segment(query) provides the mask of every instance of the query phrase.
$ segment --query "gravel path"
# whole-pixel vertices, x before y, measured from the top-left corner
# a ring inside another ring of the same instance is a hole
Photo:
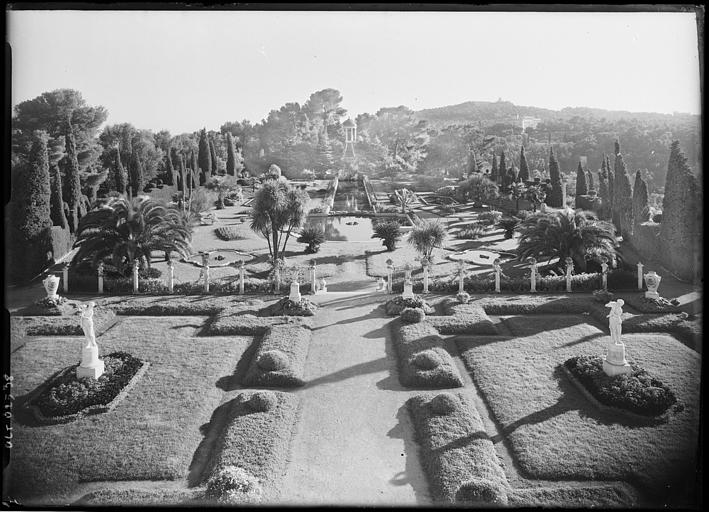
[[[379,307],[382,298],[379,294],[365,295],[329,294],[314,297],[324,306],[318,313],[306,369],[307,386],[298,391],[302,400],[301,416],[293,440],[288,468],[280,494],[279,504],[380,505],[421,505],[430,504],[426,480],[420,465],[412,427],[404,403],[414,392],[406,390],[399,385],[387,317]]]

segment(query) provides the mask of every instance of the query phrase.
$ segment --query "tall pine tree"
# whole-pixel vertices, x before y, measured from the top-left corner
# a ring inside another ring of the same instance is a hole
[[[59,226],[64,229],[68,229],[68,224],[64,208],[62,179],[58,164],[64,155],[65,149],[65,140],[62,136],[48,139],[48,159],[50,179],[50,215],[53,225]]]
[[[586,171],[586,175],[588,191],[590,192],[592,190],[596,190],[596,189],[592,172],[591,173],[590,169]]]
[[[526,158],[524,146],[521,147],[520,157],[519,178],[522,182],[526,182],[530,180],[529,170],[528,163]]]
[[[193,171],[197,172],[201,171],[199,175],[199,185],[204,185],[210,178],[212,166],[212,161],[208,138],[207,139],[206,129],[201,130],[198,148],[198,167],[193,168]]]
[[[608,184],[607,178],[604,178],[603,171],[601,171],[598,178],[599,184],[599,195],[601,202],[600,216],[602,220],[608,220],[610,217],[610,201],[608,188]]]
[[[551,183],[551,189],[546,199],[547,204],[552,207],[559,208],[563,208],[563,195],[560,170],[559,169],[559,165],[552,147],[550,147],[549,164],[549,171]]]
[[[577,169],[576,184],[576,196],[577,198],[583,195],[588,195],[588,186],[586,178],[586,174],[582,167],[581,161],[579,161]]]
[[[66,144],[65,169],[66,187],[67,193],[66,202],[68,206],[68,221],[70,230],[73,234],[78,229],[79,217],[79,208],[81,200],[81,186],[79,172],[79,167],[76,148],[71,126],[68,125],[65,146]]]

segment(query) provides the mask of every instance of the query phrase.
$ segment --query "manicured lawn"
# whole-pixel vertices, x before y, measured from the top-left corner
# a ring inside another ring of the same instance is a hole
[[[530,478],[556,480],[622,480],[639,485],[649,491],[660,491],[692,477],[691,469],[696,455],[699,414],[700,356],[670,336],[661,334],[623,334],[628,360],[646,369],[673,389],[685,408],[664,424],[651,426],[635,424],[632,420],[598,410],[559,370],[559,365],[574,355],[604,353],[610,338],[597,328],[586,323],[581,315],[526,315],[506,319],[505,323],[516,337],[510,340],[482,342],[457,340],[464,361],[510,444],[523,473]]]
[[[137,317],[121,318],[118,324],[98,339],[101,355],[120,349],[151,363],[148,371],[115,410],[62,425],[34,427],[15,422],[10,480],[10,494],[27,502],[39,495],[52,495],[42,501],[60,503],[63,495],[72,491],[78,481],[179,479],[187,474],[194,453],[203,437],[199,427],[208,422],[223,393],[216,384],[221,378],[230,376],[251,342],[249,337],[223,337],[195,338],[204,321],[203,317]],[[57,371],[78,361],[84,338],[34,338],[12,355],[16,409],[24,396]]]

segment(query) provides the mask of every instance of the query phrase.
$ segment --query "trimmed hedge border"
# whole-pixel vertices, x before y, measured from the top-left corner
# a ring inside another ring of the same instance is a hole
[[[275,407],[267,411],[256,412],[250,407],[249,402],[252,392],[244,392],[226,404],[227,416],[223,429],[219,434],[208,465],[202,473],[202,481],[206,482],[224,466],[239,466],[257,478],[265,490],[276,490],[286,464],[293,429],[297,423],[297,417],[301,398],[292,393],[273,391],[278,402]]]
[[[416,395],[405,403],[411,415],[417,441],[420,447],[422,465],[427,477],[435,503],[448,504],[463,504],[458,498],[458,492],[463,485],[472,481],[484,481],[491,485],[499,499],[498,505],[507,503],[507,495],[511,489],[492,442],[487,435],[481,418],[476,408],[460,393],[444,393],[454,396],[453,403],[457,402],[456,407],[446,414],[438,413],[430,406],[437,395]],[[466,440],[462,445],[458,444],[461,439]]]
[[[291,317],[287,316],[269,317],[261,317],[250,314],[241,314],[240,310],[226,309],[211,318],[207,323],[203,331],[203,335],[217,336],[230,335],[247,335],[252,336],[265,334],[270,327],[277,325],[287,325],[293,327],[301,327],[307,329],[312,329],[312,319],[309,317]]]
[[[393,340],[399,364],[399,380],[402,385],[408,387],[431,389],[462,387],[463,383],[454,360],[448,352],[442,347],[443,341],[436,329],[426,321],[420,323],[404,324],[398,318],[393,325],[394,335]],[[413,362],[419,353],[432,350],[439,356],[441,363],[433,368],[427,369],[419,367]]]
[[[26,336],[84,336],[83,330],[79,322],[79,316],[22,316]],[[116,314],[110,310],[97,308],[93,316],[95,333],[97,337],[101,335],[118,321]]]
[[[100,404],[87,407],[73,414],[62,416],[57,416],[47,417],[40,410],[39,406],[35,405],[35,401],[45,392],[49,390],[54,382],[68,373],[76,370],[77,365],[73,365],[62,370],[37,388],[32,394],[32,398],[22,406],[29,411],[37,422],[41,425],[51,425],[68,423],[79,419],[86,416],[109,412],[113,410],[127,396],[130,391],[143,376],[149,368],[150,363],[143,360],[141,366],[138,370],[128,382],[114,398],[107,404]]]
[[[497,327],[495,326],[483,307],[473,303],[460,303],[454,299],[446,298],[443,303],[444,311],[447,316],[429,316],[428,319],[431,324],[438,329],[441,334],[468,334],[495,335],[499,334]]]
[[[262,339],[249,368],[243,380],[243,385],[254,387],[299,387],[305,385],[304,374],[304,367],[313,331],[299,326],[281,324],[270,327]],[[262,368],[263,362],[261,358],[268,353],[279,354],[284,361],[284,367],[274,369],[270,371]]]
[[[204,488],[152,489],[148,490],[142,489],[124,489],[106,488],[90,492],[70,505],[83,507],[90,506],[134,506],[138,507],[150,505],[158,506],[191,507],[199,505],[206,506],[210,504],[204,496]]]
[[[513,507],[551,507],[574,508],[630,508],[637,505],[638,497],[623,484],[582,487],[544,487],[516,488],[508,494],[508,506]]]

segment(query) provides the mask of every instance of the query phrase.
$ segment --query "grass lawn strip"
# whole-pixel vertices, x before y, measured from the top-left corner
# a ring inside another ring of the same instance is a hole
[[[218,296],[168,296],[131,297],[127,301],[125,297],[112,297],[100,299],[99,303],[113,310],[116,314],[135,316],[146,315],[151,316],[174,315],[180,316],[184,315],[191,316],[214,316],[227,309],[244,313],[250,311],[254,314],[265,304],[262,300],[250,297]]]
[[[513,331],[529,333],[504,342],[504,357],[500,356],[500,344],[456,340],[466,366],[507,439],[524,475],[530,478],[556,480],[615,480],[626,481],[648,489],[662,490],[687,479],[695,461],[699,410],[700,358],[696,353],[668,335],[623,335],[629,362],[644,368],[671,388],[685,407],[667,423],[651,426],[639,424],[625,417],[598,410],[565,376],[559,366],[572,356],[584,354],[603,355],[610,336],[600,335],[597,328],[579,322],[579,317],[528,316],[511,319]]]
[[[253,387],[296,387],[304,385],[304,368],[313,331],[302,327],[286,324],[271,326],[263,336],[259,347],[243,380],[243,385]],[[273,354],[275,350],[282,358],[283,367],[270,370],[262,367],[264,354]]]
[[[582,487],[540,487],[515,489],[508,494],[508,504],[512,507],[546,507],[581,508],[629,508],[637,505],[637,497],[635,492],[623,484],[611,485],[592,486]]]
[[[228,417],[223,430],[216,443],[210,463],[205,469],[202,477],[205,482],[222,467],[231,465],[241,467],[259,480],[264,490],[264,496],[271,497],[277,490],[284,471],[292,434],[292,430],[297,421],[297,414],[300,400],[296,394],[273,391],[278,403],[269,411],[255,412],[247,402],[253,392],[244,392],[227,404]]]
[[[414,425],[416,438],[421,448],[421,458],[435,502],[452,504],[457,502],[456,495],[462,483],[475,479],[484,479],[490,481],[501,493],[506,494],[510,488],[492,442],[487,434],[477,409],[461,393],[449,393],[459,401],[456,408],[448,414],[441,415],[436,413],[431,406],[431,400],[436,394],[417,395],[411,398],[407,403]]]
[[[13,455],[9,483],[10,493],[26,502],[43,492],[42,502],[58,503],[75,488],[78,481],[179,479],[186,475],[195,450],[203,439],[199,426],[208,423],[223,394],[216,384],[219,379],[232,374],[237,363],[251,342],[251,338],[235,337],[193,338],[202,321],[200,317],[133,318],[122,322],[99,339],[100,355],[120,350],[151,363],[150,369],[118,406],[109,413],[87,417],[78,422],[42,427],[28,427],[16,423],[13,433]],[[75,363],[84,340],[77,338],[59,338],[50,343],[29,342],[12,356],[16,404],[59,369]]]
[[[454,360],[444,347],[445,342],[440,336],[435,328],[426,321],[412,324],[404,324],[397,318],[392,324],[394,344],[399,363],[399,379],[402,385],[408,387],[432,389],[462,387],[463,383]],[[412,358],[419,357],[418,353],[432,351],[438,356],[440,364],[430,369],[415,365]]]

